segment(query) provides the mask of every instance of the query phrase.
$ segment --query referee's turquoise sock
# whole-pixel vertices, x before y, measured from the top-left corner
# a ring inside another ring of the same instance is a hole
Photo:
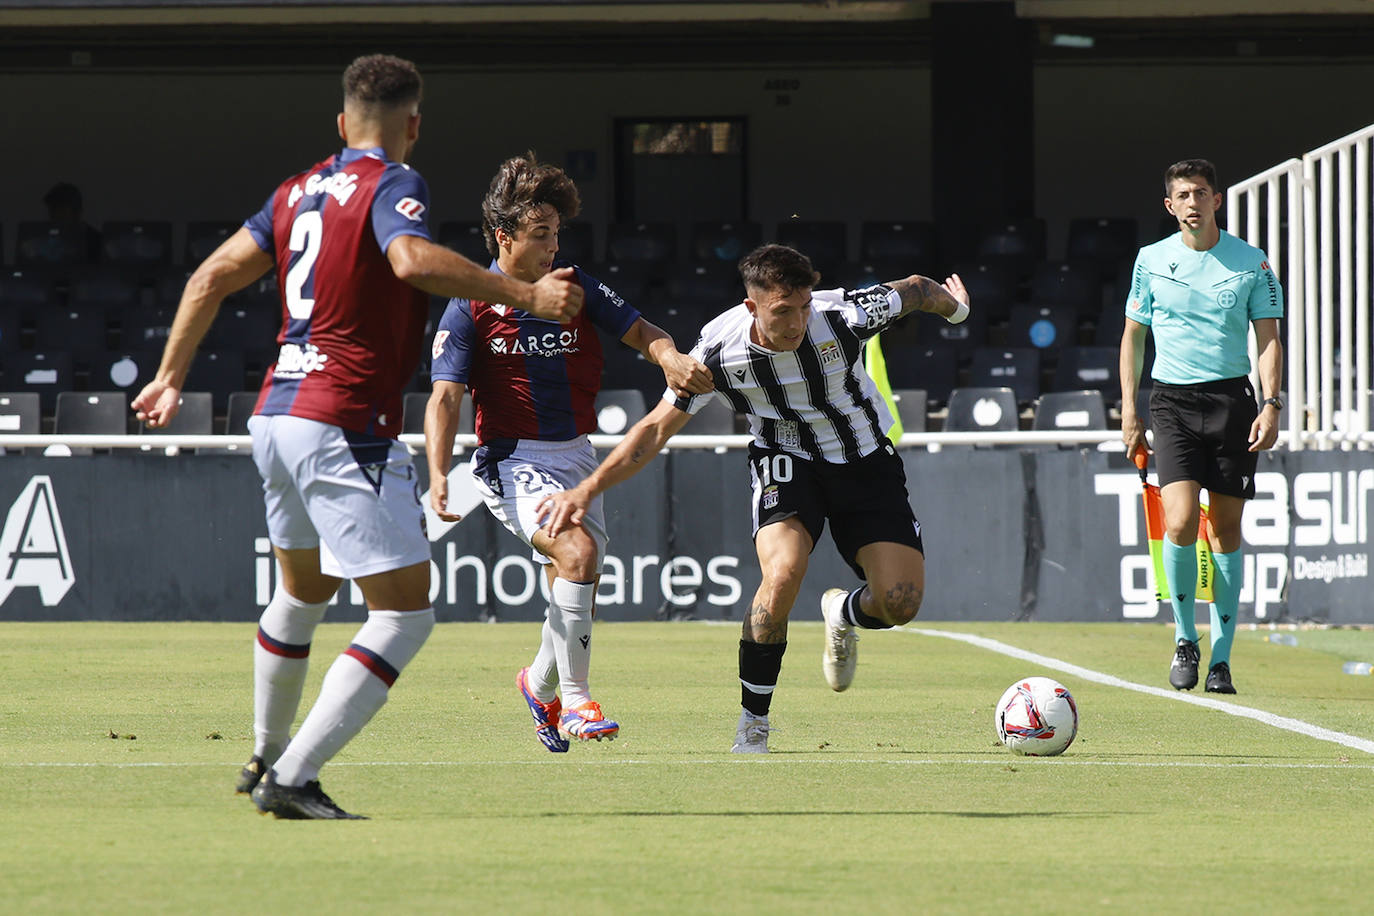
[[[1175,641],[1184,640],[1196,643],[1198,639],[1195,617],[1195,598],[1197,574],[1196,548],[1194,544],[1180,546],[1174,543],[1166,533],[1163,539],[1163,564],[1169,588],[1169,597],[1173,608],[1176,630]]]
[[[1213,587],[1214,599],[1211,608],[1211,652],[1209,668],[1223,662],[1229,664],[1230,652],[1237,623],[1239,600],[1243,575],[1243,561],[1241,551],[1237,550],[1227,553],[1212,553],[1215,572]]]

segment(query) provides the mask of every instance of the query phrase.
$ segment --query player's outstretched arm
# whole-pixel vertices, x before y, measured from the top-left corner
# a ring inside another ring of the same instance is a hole
[[[131,405],[139,420],[154,428],[166,426],[179,410],[181,390],[192,361],[201,341],[210,327],[224,298],[246,287],[271,269],[274,263],[273,256],[259,247],[248,230],[242,227],[227,239],[193,272],[184,289],[156,375],[133,400]]]
[[[969,294],[958,274],[952,274],[943,285],[932,279],[921,275],[913,275],[900,280],[890,281],[884,284],[900,294],[902,302],[902,316],[916,310],[939,315],[951,323],[961,323],[969,313]]]
[[[584,294],[572,268],[562,268],[552,271],[533,284],[513,279],[503,274],[489,271],[450,249],[419,236],[403,235],[393,240],[387,248],[386,255],[397,278],[433,295],[480,300],[514,306],[541,318],[565,322],[575,317],[582,307]]]
[[[451,465],[454,440],[456,435],[461,405],[466,388],[465,384],[435,379],[431,396],[427,403],[424,424],[425,444],[430,480],[430,505],[441,520],[449,522],[460,521],[461,515],[449,512],[447,504],[448,494],[447,476]]]
[[[580,524],[592,500],[599,494],[639,472],[656,456],[670,438],[684,427],[692,415],[665,401],[660,401],[654,409],[630,429],[603,462],[576,488],[548,495],[538,504],[536,518],[550,537],[556,537],[563,531]]]
[[[667,332],[640,317],[620,340],[640,352],[646,359],[663,369],[666,385],[680,396],[695,394],[704,394],[714,390],[714,381],[709,369],[693,357],[678,350],[672,337]]]

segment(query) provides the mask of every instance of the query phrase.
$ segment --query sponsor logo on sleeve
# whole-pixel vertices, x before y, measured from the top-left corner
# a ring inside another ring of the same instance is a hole
[[[410,221],[419,222],[426,208],[424,204],[411,197],[405,197],[396,203],[395,210]]]
[[[442,355],[445,343],[451,333],[447,330],[440,330],[435,333],[432,345],[432,355],[435,360],[439,359]]]

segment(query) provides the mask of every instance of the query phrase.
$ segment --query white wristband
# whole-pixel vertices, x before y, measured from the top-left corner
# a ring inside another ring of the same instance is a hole
[[[957,324],[962,322],[969,316],[970,309],[967,303],[959,302],[955,311],[952,315],[946,317],[947,322],[951,324]]]

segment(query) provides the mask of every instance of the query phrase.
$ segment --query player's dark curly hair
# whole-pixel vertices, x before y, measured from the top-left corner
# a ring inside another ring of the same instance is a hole
[[[345,101],[391,108],[417,104],[422,97],[422,79],[418,70],[412,62],[391,55],[374,54],[360,57],[354,60],[343,74],[342,82]]]
[[[1219,190],[1215,166],[1208,159],[1184,159],[1173,164],[1165,172],[1164,183],[1166,196],[1170,196],[1172,192],[1171,184],[1175,179],[1190,178],[1202,178],[1214,192]]]
[[[797,290],[813,288],[820,277],[807,256],[793,248],[777,244],[767,244],[753,250],[740,260],[738,268],[747,292],[768,290],[789,294]]]
[[[575,184],[562,169],[538,162],[535,154],[531,151],[522,156],[509,158],[501,164],[482,203],[483,223],[482,229],[487,249],[494,258],[500,252],[494,232],[499,228],[512,235],[517,231],[521,220],[533,210],[544,205],[552,206],[559,215],[561,223],[566,223],[580,213],[580,197]]]

